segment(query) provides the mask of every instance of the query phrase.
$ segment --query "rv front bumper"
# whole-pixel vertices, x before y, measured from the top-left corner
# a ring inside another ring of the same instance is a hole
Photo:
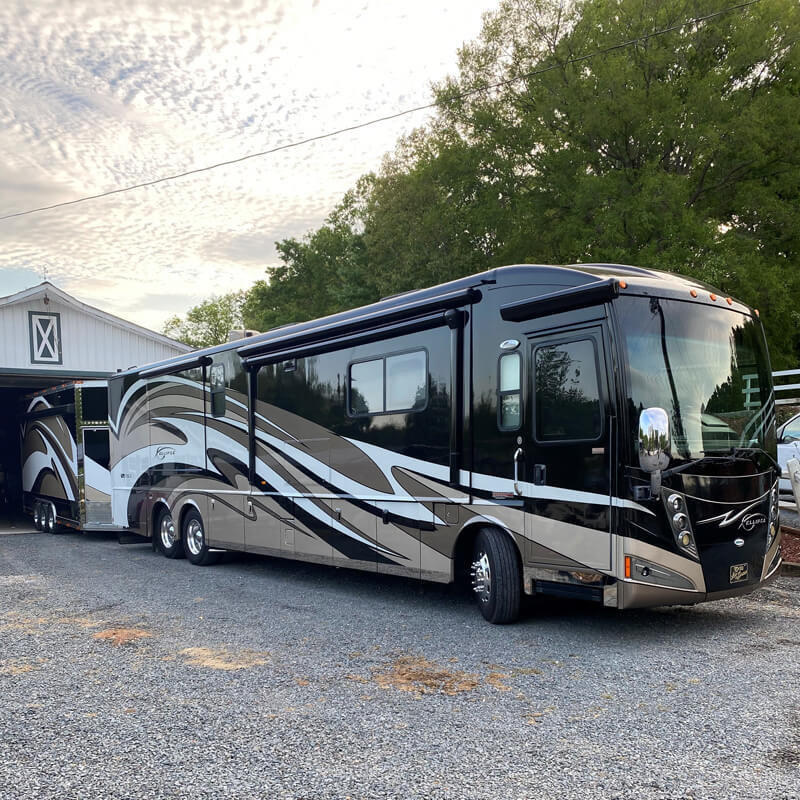
[[[771,569],[760,581],[746,584],[721,591],[710,592],[664,587],[631,580],[621,580],[604,588],[604,605],[616,607],[620,609],[633,608],[643,608],[668,605],[689,605],[739,596],[753,592],[775,579],[779,574],[783,559],[778,556],[771,565]]]

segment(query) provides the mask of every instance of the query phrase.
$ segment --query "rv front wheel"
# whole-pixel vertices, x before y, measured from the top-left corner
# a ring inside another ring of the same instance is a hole
[[[164,556],[168,558],[183,558],[185,554],[182,542],[174,520],[171,513],[165,507],[159,514],[156,527],[157,535],[157,544],[159,549]]]
[[[515,545],[508,535],[496,528],[488,527],[480,529],[475,540],[471,570],[472,587],[480,610],[486,620],[495,624],[503,624],[515,621],[519,615],[521,599],[521,586],[519,558]]]
[[[206,542],[203,520],[199,512],[195,509],[191,509],[185,516],[183,526],[183,544],[186,556],[192,564],[203,566],[215,564],[219,559],[220,553],[211,551]]]

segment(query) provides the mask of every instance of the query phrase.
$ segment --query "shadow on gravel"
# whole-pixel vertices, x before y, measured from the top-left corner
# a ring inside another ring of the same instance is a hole
[[[262,575],[266,579],[278,579],[308,588],[307,597],[311,598],[315,589],[347,596],[357,595],[360,602],[370,603],[378,599],[390,602],[394,608],[406,605],[408,614],[416,613],[424,605],[443,613],[473,614],[477,622],[481,616],[473,601],[471,589],[462,585],[429,583],[403,577],[328,566],[244,553],[228,553],[216,568],[227,566],[250,574],[255,579]],[[698,626],[712,628],[718,632],[741,626],[753,614],[727,607],[724,614],[720,613],[718,603],[622,611],[589,603],[539,595],[535,597],[523,596],[523,610],[514,630],[530,628],[538,631],[550,627],[561,627],[566,623],[591,632],[640,634],[646,639],[667,631],[695,636]],[[284,603],[285,610],[308,610],[296,608]]]
[[[472,600],[472,594],[467,586],[422,582],[414,579],[246,553],[227,552],[214,567],[194,567],[183,561],[178,562],[162,559],[147,543],[121,546],[127,553],[153,557],[168,570],[180,564],[189,569],[208,570],[209,577],[219,572],[229,579],[248,574],[253,581],[265,580],[289,584],[308,602],[286,601],[279,606],[285,611],[310,611],[321,602],[329,602],[332,596],[365,604],[387,603],[402,616],[433,613],[441,614],[444,619],[453,614],[462,622],[473,616],[476,622],[480,620],[480,615]],[[678,606],[622,611],[589,603],[539,595],[525,598],[521,617],[513,630],[542,632],[569,624],[573,630],[590,636],[641,636],[644,641],[666,634],[696,636],[698,628],[718,632],[741,627],[742,623],[755,618],[752,608],[731,607],[730,600],[692,606]],[[116,534],[101,532],[85,534],[70,532],[60,536],[76,546],[116,542]]]

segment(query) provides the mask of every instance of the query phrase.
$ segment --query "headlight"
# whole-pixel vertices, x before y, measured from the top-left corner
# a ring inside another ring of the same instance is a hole
[[[684,507],[684,501],[682,496],[676,493],[674,493],[669,495],[666,502],[670,510],[676,513],[683,511]]]
[[[687,515],[683,513],[678,513],[673,516],[672,520],[673,528],[677,531],[684,531],[688,530],[690,526],[689,519]]]
[[[767,550],[770,548],[779,530],[779,500],[778,485],[777,482],[773,486],[770,498],[770,506],[768,530],[767,545]]]
[[[690,519],[686,511],[686,502],[684,496],[676,492],[662,495],[669,517],[672,531],[679,549],[696,559],[699,558]]]

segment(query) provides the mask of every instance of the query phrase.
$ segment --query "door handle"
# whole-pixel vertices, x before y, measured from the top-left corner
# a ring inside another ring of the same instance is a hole
[[[513,456],[514,493],[521,496],[522,491],[519,485],[519,462],[524,456],[524,452],[521,448],[517,448]]]

